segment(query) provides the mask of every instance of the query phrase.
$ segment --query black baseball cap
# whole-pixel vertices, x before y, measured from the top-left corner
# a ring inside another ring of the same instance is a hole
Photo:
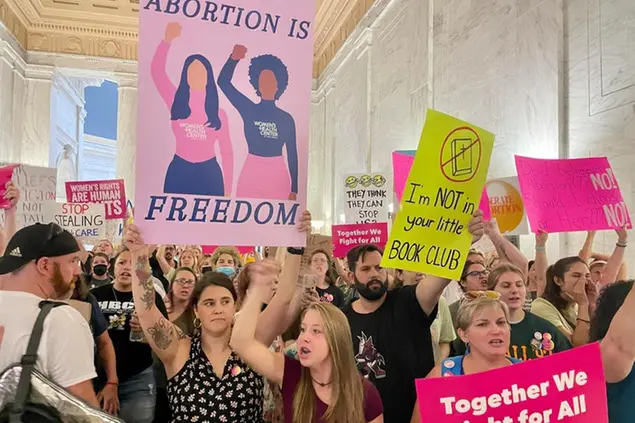
[[[4,254],[0,259],[0,275],[2,275],[16,271],[32,261],[45,257],[58,257],[79,252],[80,250],[78,243],[71,233],[54,223],[44,224],[36,223],[36,224],[25,227],[16,232],[7,245]]]

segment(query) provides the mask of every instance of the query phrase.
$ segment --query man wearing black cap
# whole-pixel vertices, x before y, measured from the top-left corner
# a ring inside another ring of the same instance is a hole
[[[63,298],[71,290],[74,279],[80,274],[79,246],[74,237],[57,225],[52,223],[47,225],[35,224],[19,230],[10,240],[0,261],[0,291],[0,328],[4,328],[4,334],[0,342],[0,372],[19,361],[25,352],[32,329],[39,311],[39,304],[42,300]],[[97,407],[98,405],[91,380],[95,377],[93,339],[87,323],[80,313],[70,306],[63,306],[52,309],[45,322],[44,331],[38,353],[36,368],[51,380],[65,388],[74,395]]]

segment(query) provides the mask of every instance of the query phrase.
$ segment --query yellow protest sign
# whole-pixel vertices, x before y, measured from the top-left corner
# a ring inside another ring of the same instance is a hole
[[[468,230],[468,224],[474,212],[478,209],[487,175],[494,142],[494,135],[476,126],[433,110],[428,110],[426,121],[412,167],[403,192],[400,211],[393,226],[383,255],[382,266],[419,272],[459,280],[472,237]]]

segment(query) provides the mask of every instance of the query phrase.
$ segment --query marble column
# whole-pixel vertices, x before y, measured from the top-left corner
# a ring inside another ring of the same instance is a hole
[[[55,112],[55,96],[52,89],[52,78],[55,70],[54,66],[40,65],[29,65],[26,70],[26,88],[24,98],[24,119],[22,129],[22,135],[20,161],[27,164],[46,167],[49,165],[49,155],[52,132],[52,116]]]
[[[117,155],[116,174],[118,178],[124,179],[127,198],[134,203],[135,193],[135,169],[137,137],[137,80],[136,75],[121,75],[117,75],[118,89],[118,112],[117,135]]]
[[[9,43],[0,42],[0,161],[11,162],[16,162],[20,160],[20,156],[24,107],[24,91],[25,81],[24,74],[26,65],[22,58],[12,48]]]

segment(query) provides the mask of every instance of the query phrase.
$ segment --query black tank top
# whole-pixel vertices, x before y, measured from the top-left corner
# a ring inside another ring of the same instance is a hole
[[[225,366],[222,378],[218,377],[214,371],[211,364],[202,350],[199,333],[192,338],[190,353],[188,360],[184,366],[173,378],[168,381],[167,391],[172,415],[172,422],[189,422],[210,423],[224,422],[233,423],[263,423],[263,378],[250,368],[232,352]]]

